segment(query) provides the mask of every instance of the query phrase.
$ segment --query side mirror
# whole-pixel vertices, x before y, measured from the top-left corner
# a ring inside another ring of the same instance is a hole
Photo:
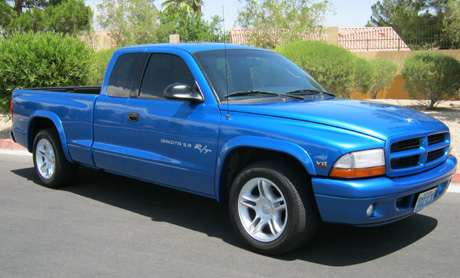
[[[196,92],[192,92],[192,91],[189,85],[180,83],[176,83],[169,85],[164,91],[164,97],[168,99],[178,100],[183,101],[188,101],[196,103],[200,103],[204,102],[204,98],[203,97],[200,93]]]

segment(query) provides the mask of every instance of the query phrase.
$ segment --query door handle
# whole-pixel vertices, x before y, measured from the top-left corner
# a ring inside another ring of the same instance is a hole
[[[140,118],[140,117],[139,113],[133,112],[129,112],[127,115],[127,117],[128,121],[133,122],[138,122]]]

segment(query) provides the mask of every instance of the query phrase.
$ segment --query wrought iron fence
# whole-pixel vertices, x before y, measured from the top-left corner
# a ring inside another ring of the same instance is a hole
[[[364,51],[409,51],[410,48],[392,27],[363,27],[361,28],[339,28],[337,42],[338,46],[342,47],[351,51],[357,52]]]
[[[423,50],[446,49],[460,49],[460,43],[457,38],[451,38],[441,27],[435,26],[419,26],[415,28],[408,28],[403,30],[399,30],[400,35],[413,50]]]
[[[374,27],[352,28],[339,28],[339,32],[338,45],[352,51],[391,51],[425,50],[444,49],[460,49],[460,42],[453,40],[441,29],[434,26],[420,26],[416,28],[409,28],[400,30],[396,30],[391,27]]]
[[[199,38],[191,39],[183,38],[179,38],[180,42],[189,43],[202,43],[206,42],[213,43],[229,43],[231,42],[230,37],[230,32],[226,32],[225,34],[221,33],[217,34],[208,34],[207,36]]]
[[[460,42],[450,39],[446,33],[438,27],[434,26],[420,26],[412,29],[407,28],[399,32],[391,27],[370,27],[348,28],[336,28],[336,34],[337,38],[330,36],[335,36],[333,32],[328,32],[328,28],[311,32],[303,39],[310,40],[318,40],[332,42],[336,41],[337,45],[354,52],[375,51],[399,51],[422,50],[445,49],[460,49]],[[230,39],[232,43],[245,45],[250,44],[250,38],[254,31],[249,29],[235,29],[230,32]]]

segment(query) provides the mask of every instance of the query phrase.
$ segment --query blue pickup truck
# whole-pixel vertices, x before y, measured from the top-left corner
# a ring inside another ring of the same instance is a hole
[[[373,226],[386,224],[414,214],[439,198],[445,193],[456,170],[457,159],[451,154],[449,129],[441,122],[425,114],[409,109],[360,101],[337,98],[325,90],[309,75],[283,56],[264,49],[224,44],[158,44],[122,48],[114,53],[100,87],[76,87],[38,88],[14,90],[11,105],[13,120],[12,138],[32,152],[35,170],[44,186],[55,187],[67,184],[74,180],[78,166],[90,167],[209,197],[228,204],[232,223],[238,236],[253,250],[266,254],[280,254],[302,246],[312,238],[320,221],[358,226]]]

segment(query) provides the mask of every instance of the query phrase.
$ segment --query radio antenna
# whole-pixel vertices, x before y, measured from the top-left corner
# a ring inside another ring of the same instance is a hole
[[[223,18],[222,16],[223,22],[223,31],[224,41],[226,41],[225,26],[225,16],[224,9],[224,5],[222,5],[222,12]]]
[[[229,95],[228,88],[229,88],[228,83],[228,69],[227,52],[227,43],[224,43],[224,48],[225,70],[225,74],[226,92],[226,97],[227,113],[226,120],[230,120],[229,107],[229,102],[228,93]]]

